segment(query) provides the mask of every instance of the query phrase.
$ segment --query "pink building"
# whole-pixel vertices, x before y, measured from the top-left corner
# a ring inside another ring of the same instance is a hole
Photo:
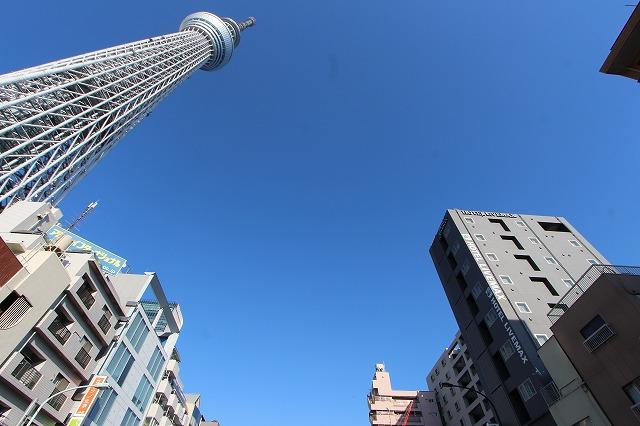
[[[371,425],[402,425],[405,413],[412,401],[413,405],[408,419],[407,426],[443,426],[439,413],[436,400],[435,391],[405,391],[392,389],[390,377],[383,364],[376,364],[376,370],[372,382],[371,390],[368,396],[368,403],[370,412],[369,416]]]

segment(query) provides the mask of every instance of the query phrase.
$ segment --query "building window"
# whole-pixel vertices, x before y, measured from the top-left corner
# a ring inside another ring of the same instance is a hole
[[[35,368],[39,365],[44,362],[44,359],[37,354],[29,347],[26,347],[20,352],[23,358],[13,371],[12,376],[25,385],[28,389],[33,389],[36,384],[43,375]]]
[[[498,224],[504,231],[509,232],[511,231],[509,229],[502,219],[491,218],[489,221],[491,223]]]
[[[473,224],[475,223],[473,218],[469,217],[464,217],[464,221],[469,224]]]
[[[527,303],[523,302],[516,302],[516,305],[519,311],[523,313],[531,313],[531,311]]]
[[[515,351],[515,350],[511,341],[507,340],[500,348],[499,351],[502,358],[505,362],[512,356]]]
[[[516,237],[512,236],[501,236],[501,239],[505,241],[510,241],[517,250],[523,250],[524,248],[519,241],[518,241]]]
[[[557,261],[552,257],[547,256],[546,258],[545,256],[545,260],[548,261],[546,262],[553,265],[557,265]]]
[[[133,363],[134,359],[132,355],[123,343],[121,343],[108,365],[106,369],[121,387],[122,386]]]
[[[83,284],[81,285],[76,293],[78,297],[84,305],[86,309],[90,309],[95,301],[94,294],[96,291],[94,287],[90,284],[89,280],[85,278]]]
[[[570,288],[575,284],[573,280],[571,279],[564,279],[562,280],[566,287]]]
[[[152,385],[147,378],[143,376],[140,381],[132,400],[135,406],[143,413],[149,398],[153,389]]]
[[[157,380],[160,373],[163,369],[164,363],[165,363],[165,359],[160,349],[156,346],[153,354],[148,364],[147,368],[152,377]]]
[[[529,264],[534,271],[540,271],[540,269],[537,265],[529,255],[525,255],[518,254],[514,255],[514,259],[525,261]]]
[[[108,332],[111,327],[110,319],[111,319],[113,315],[107,306],[108,305],[104,305],[103,308],[103,314],[98,323],[98,325],[104,334]]]
[[[79,350],[74,359],[79,363],[81,367],[86,368],[90,361],[91,357],[90,352],[93,347],[93,345],[86,337],[82,337],[82,346]]]
[[[545,334],[535,334],[534,336],[539,345],[541,346],[548,340],[548,336]]]
[[[533,237],[529,237],[529,241],[533,244],[538,245],[540,244],[540,242],[537,238]]]
[[[530,379],[526,379],[525,381],[521,383],[518,387],[518,390],[522,398],[525,402],[533,397],[536,393],[536,391]]]
[[[534,283],[540,284],[544,285],[552,296],[559,296],[559,294],[552,285],[549,281],[549,280],[543,277],[530,277],[530,280]]]
[[[497,320],[497,316],[496,312],[492,309],[490,309],[485,316],[484,320],[487,326],[487,327],[491,327],[496,320]]]
[[[524,227],[526,226],[524,222],[520,220],[518,220],[517,222],[516,220],[516,225],[520,227]]]
[[[545,222],[538,222],[541,227],[546,231],[557,232],[570,232],[570,230],[563,223]]]
[[[600,263],[595,259],[587,259],[588,263],[592,265],[596,265]]]
[[[475,238],[479,241],[486,241],[486,239],[484,235],[482,234],[474,234]]]
[[[96,400],[88,416],[89,420],[93,421],[93,424],[101,425],[106,424],[106,420],[109,414],[111,408],[118,394],[111,388],[102,391],[102,392]],[[87,422],[90,424],[92,422]]]
[[[453,245],[452,244],[451,253],[454,253],[452,254],[456,255],[460,248],[460,244],[459,241],[455,241]]]
[[[634,405],[640,404],[640,376],[634,380],[634,381],[627,385],[623,387],[623,390]]]
[[[143,343],[149,332],[149,330],[141,314],[138,313],[135,317],[132,323],[127,331],[126,335],[136,351],[139,351]]]
[[[510,276],[506,275],[500,275],[499,277],[501,281],[503,284],[512,285],[514,284]]]
[[[498,258],[496,254],[494,253],[486,253],[486,256],[489,260],[498,262]]]
[[[57,374],[53,381],[54,387],[53,391],[51,392],[50,397],[57,393],[64,391],[68,386],[70,382],[66,378],[60,374]],[[60,394],[47,401],[49,405],[55,409],[55,410],[59,412],[67,398],[67,395],[63,394]]]
[[[482,287],[480,282],[477,282],[475,286],[473,287],[472,292],[474,299],[478,299],[478,298],[482,292]]]
[[[132,410],[128,408],[122,421],[119,426],[134,426],[139,425],[140,421],[140,419],[134,414]]]
[[[586,324],[580,331],[581,335],[586,339],[590,337],[601,328],[607,324],[600,315],[596,315],[593,319]]]
[[[572,246],[577,247],[582,247],[582,245],[576,240],[569,240],[569,242]]]
[[[461,268],[462,274],[466,275],[468,272],[470,268],[470,264],[468,260],[467,261],[466,259]]]
[[[0,330],[6,330],[16,325],[25,315],[31,308],[32,306],[24,296],[20,296],[13,290],[0,304]]]

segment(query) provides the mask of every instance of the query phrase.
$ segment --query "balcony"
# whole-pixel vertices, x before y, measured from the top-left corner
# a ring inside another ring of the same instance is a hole
[[[174,359],[170,359],[167,364],[166,369],[168,371],[172,372],[175,377],[179,377],[179,370],[180,366],[179,361],[178,361]]]
[[[83,348],[81,348],[78,352],[75,357],[75,360],[85,369],[91,359],[91,357],[89,353]]]
[[[33,389],[36,384],[43,375],[37,370],[34,367],[30,362],[25,359],[23,359],[14,370],[12,373],[12,376],[25,385],[29,389]]]
[[[175,394],[170,394],[168,398],[167,406],[172,408],[172,412],[173,410],[175,412],[178,406],[179,402],[178,396]]]
[[[168,379],[162,379],[159,384],[157,388],[156,393],[164,394],[168,397],[171,393],[172,388],[170,383]]]
[[[63,346],[67,341],[71,335],[71,333],[65,324],[58,318],[57,318],[49,325],[48,329]]]
[[[61,411],[60,410],[67,398],[67,396],[63,394],[61,394],[53,398],[48,401],[48,404],[52,407],[57,411]]]
[[[159,403],[159,402],[154,401],[149,408],[146,414],[146,417],[154,419],[158,422],[159,422],[163,415],[163,408]]]
[[[615,332],[613,330],[608,324],[604,324],[599,328],[590,336],[583,342],[585,346],[589,352],[594,352],[597,348],[601,346],[614,336],[615,336]]]
[[[102,332],[106,334],[109,330],[111,326],[109,319],[106,315],[103,315],[99,321],[98,320],[98,325]]]

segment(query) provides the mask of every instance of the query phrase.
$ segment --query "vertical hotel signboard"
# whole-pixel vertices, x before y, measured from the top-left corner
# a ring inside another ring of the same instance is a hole
[[[89,387],[86,392],[79,405],[72,413],[72,416],[66,426],[80,426],[94,403],[101,389],[94,387]],[[95,375],[89,385],[94,385],[104,383],[106,382],[107,376]]]

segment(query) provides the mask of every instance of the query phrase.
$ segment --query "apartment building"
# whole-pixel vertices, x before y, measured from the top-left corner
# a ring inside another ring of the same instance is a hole
[[[550,379],[549,374],[536,350],[552,335],[547,312],[558,304],[563,296],[591,265],[609,263],[566,219],[560,217],[459,210],[448,210],[430,248],[430,253],[482,386],[496,408],[495,416],[498,423],[518,425],[555,425],[554,421],[539,391]]]
[[[368,396],[369,415],[370,425],[400,425],[408,413],[407,426],[441,426],[442,424],[435,398],[435,392],[429,391],[405,391],[392,389],[390,376],[383,364],[376,364],[370,392]]]
[[[175,395],[161,415],[148,416],[151,410],[153,397],[159,392],[165,392],[168,382],[165,378],[166,369],[175,369],[174,355],[175,347],[183,322],[182,316],[178,305],[168,303],[157,275],[153,273],[140,274],[119,274],[112,277],[119,295],[126,303],[126,322],[114,340],[111,350],[104,363],[96,371],[97,375],[106,376],[111,388],[101,392],[85,418],[78,424],[87,425],[97,425],[114,424],[124,426],[140,425],[144,419],[149,425],[162,424],[182,425],[186,414],[184,400],[180,403]],[[149,288],[160,302],[148,301],[139,301]]]
[[[43,233],[60,219],[62,212],[44,203],[19,202],[0,213],[0,278],[0,417],[4,423],[16,425],[32,401],[45,402],[52,394],[70,387],[87,384],[107,354],[125,313],[125,306],[121,303],[111,279],[103,274],[94,256],[89,253],[66,253],[65,248],[70,243],[67,238],[53,243],[44,238]],[[45,403],[36,421],[41,424],[64,424],[75,403],[73,395],[63,394]]]
[[[638,326],[640,322],[640,267],[597,265],[590,268],[554,309],[549,312],[554,338],[543,345],[539,351],[543,360],[548,367],[553,381],[543,388],[542,392],[558,425],[640,425],[640,332]]]
[[[447,426],[470,426],[496,423],[489,402],[481,395],[484,391],[465,342],[458,331],[455,337],[439,358],[427,376],[428,388],[435,392],[443,424]],[[446,388],[441,386],[445,382],[456,386]]]
[[[178,303],[169,303],[156,273],[128,274],[120,273],[121,259],[103,250],[91,252],[93,244],[83,239],[79,245],[75,237],[56,224],[63,214],[46,203],[18,202],[0,213],[0,424],[16,425],[32,402],[46,402],[35,420],[39,424],[100,425],[154,425],[197,426],[201,420],[199,397],[189,403],[179,376],[179,356],[176,345],[184,321]],[[103,378],[110,388],[97,391],[95,401],[88,405],[83,400],[87,390],[70,391],[48,400],[53,394],[75,386],[85,386],[98,377]],[[77,246],[88,248],[78,251]]]

